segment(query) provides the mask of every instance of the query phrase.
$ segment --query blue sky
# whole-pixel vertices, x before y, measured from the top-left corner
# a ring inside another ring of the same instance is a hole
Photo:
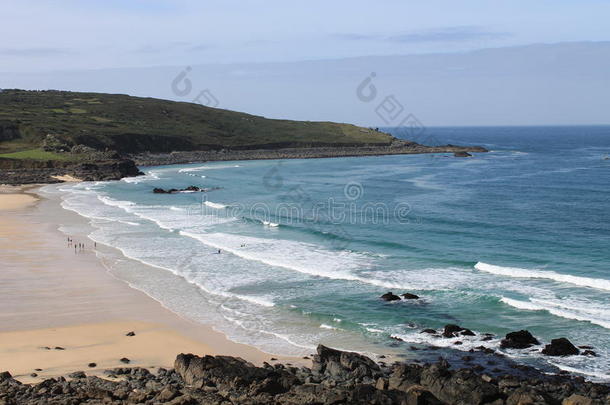
[[[274,118],[341,121],[374,126],[386,125],[376,112],[378,104],[386,97],[394,96],[406,113],[415,115],[425,125],[488,125],[609,124],[610,54],[610,0],[462,0],[407,1],[403,0],[292,0],[5,0],[0,3],[0,88],[51,89],[121,93],[196,102],[198,94],[211,94],[221,108],[243,111]],[[374,83],[379,92],[379,99],[365,104],[356,97],[356,88],[373,72],[377,72]],[[188,66],[192,92],[183,97],[172,90],[172,83]]]
[[[1,71],[29,71],[218,63],[288,61],[326,59],[360,56],[462,51],[483,48],[570,41],[597,41],[610,40],[610,1],[577,1],[555,0],[470,1],[438,0],[413,2],[401,0],[366,1],[358,0],[310,1],[246,0],[61,0],[57,1],[7,0],[0,3],[0,34],[3,39],[0,45]]]

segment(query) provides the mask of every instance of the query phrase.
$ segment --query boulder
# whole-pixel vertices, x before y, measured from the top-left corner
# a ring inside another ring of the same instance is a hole
[[[562,405],[593,405],[596,403],[591,399],[580,395],[574,394],[569,397],[565,399],[562,401]]]
[[[327,347],[319,344],[317,348],[317,354],[313,357],[312,371],[317,374],[330,376],[339,380],[343,380],[368,377],[376,379],[382,374],[379,365],[369,358],[358,353],[341,351]]]
[[[491,383],[485,381],[470,370],[461,370],[454,372],[448,370],[446,362],[442,362],[431,366],[423,370],[421,377],[421,385],[431,392],[438,399],[448,404],[457,405],[477,405],[486,404],[494,401],[501,396],[496,386]]]
[[[540,345],[539,341],[527,330],[520,330],[522,331],[512,332],[508,333],[505,337],[501,342],[501,348],[506,348],[523,349],[528,348],[534,345]]]
[[[244,389],[253,394],[265,393],[274,395],[288,391],[294,385],[298,383],[298,379],[293,375],[279,368],[259,368],[242,359],[228,356],[208,356],[201,357],[191,354],[179,354],[176,359],[174,366],[176,371],[182,378],[186,384],[196,388],[201,388],[205,386],[214,386],[223,390]]]
[[[414,294],[410,293],[405,293],[401,295],[405,300],[408,300],[419,299],[420,297]]]
[[[422,367],[418,365],[401,363],[397,363],[393,368],[388,381],[388,389],[406,392],[411,386],[420,384],[421,380]]]
[[[568,339],[564,338],[557,339],[553,339],[550,344],[546,345],[542,352],[544,355],[551,356],[563,356],[578,355],[579,351]]]
[[[76,379],[85,378],[86,378],[86,374],[82,371],[78,371],[68,374],[68,377]]]
[[[396,295],[391,292],[386,292],[388,293],[383,294],[380,298],[385,301],[397,301],[401,300],[399,296]]]
[[[532,388],[525,387],[523,388],[519,388],[511,393],[506,400],[506,405],[549,405],[551,404],[544,395]]]
[[[454,153],[454,157],[471,157],[473,156],[469,153],[464,151],[459,151]]]

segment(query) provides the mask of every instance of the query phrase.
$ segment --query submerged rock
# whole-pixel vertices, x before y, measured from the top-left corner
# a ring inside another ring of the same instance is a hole
[[[410,293],[405,293],[401,295],[404,299],[409,300],[415,299],[419,299],[420,297],[414,294]]]
[[[469,153],[464,151],[459,151],[454,153],[454,157],[471,157],[473,156]]]
[[[523,349],[528,348],[534,345],[540,345],[539,341],[527,330],[520,330],[522,331],[508,333],[505,338],[501,342],[501,347],[506,348]]]

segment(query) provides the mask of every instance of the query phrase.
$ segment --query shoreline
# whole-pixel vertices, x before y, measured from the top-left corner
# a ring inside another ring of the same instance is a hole
[[[130,360],[127,366],[154,367],[170,367],[177,353],[182,351],[198,354],[234,354],[258,365],[273,358],[283,361],[306,364],[305,360],[284,356],[278,356],[263,352],[251,346],[235,343],[209,325],[200,324],[186,319],[164,307],[157,301],[109,273],[96,253],[113,248],[98,246],[94,250],[93,243],[85,235],[73,234],[74,243],[84,243],[85,249],[75,249],[68,245],[67,237],[58,229],[62,215],[79,217],[76,213],[68,212],[40,194],[31,193],[35,186],[17,188],[2,186],[0,193],[0,239],[4,241],[0,256],[5,268],[0,278],[0,304],[3,308],[0,318],[0,365],[23,382],[36,382],[46,378],[64,376],[73,371],[88,370],[93,375],[102,375],[102,368],[126,366],[120,359],[124,357]],[[136,332],[134,337],[124,336],[131,331]],[[96,367],[88,368],[88,363],[96,363]]]
[[[148,400],[168,402],[165,397],[196,401],[179,403],[220,403],[228,399],[247,402],[254,389],[263,383],[253,376],[249,388],[235,384],[236,363],[239,376],[244,368],[250,376],[264,375],[267,381],[284,378],[283,389],[255,391],[261,400],[292,404],[309,403],[314,399],[346,395],[347,404],[367,396],[369,403],[402,403],[402,396],[431,398],[429,403],[463,404],[452,399],[502,404],[514,402],[487,402],[491,397],[508,401],[517,398],[571,398],[575,400],[595,399],[585,404],[601,404],[610,391],[610,385],[586,382],[584,378],[567,373],[548,375],[531,367],[518,364],[495,353],[477,351],[464,356],[465,363],[443,360],[435,364],[415,362],[387,357],[377,363],[360,354],[336,351],[321,347],[313,360],[269,355],[251,346],[233,342],[210,326],[189,321],[172,312],[144,293],[110,274],[88,241],[84,250],[75,252],[66,243],[64,234],[56,228],[62,221],[58,212],[81,219],[76,213],[65,210],[43,195],[32,193],[33,187],[11,188],[1,187],[0,192],[0,240],[12,236],[0,257],[9,267],[2,275],[0,303],[6,310],[0,315],[0,362],[3,366],[0,375],[0,398],[20,398],[16,404],[47,387],[43,397],[50,400],[58,397],[99,398],[101,388],[108,403],[141,402]],[[205,357],[185,357],[191,361],[213,365],[220,373],[218,378],[192,365],[177,353],[183,352]],[[482,363],[504,365],[504,374],[476,368]],[[3,196],[24,196],[17,205],[4,204]],[[73,240],[81,244],[87,235],[74,232]],[[365,389],[350,400],[355,383]],[[131,391],[123,398],[115,396],[127,385]],[[316,395],[307,397],[304,388],[315,389]],[[430,356],[443,354],[436,348],[430,348]],[[197,384],[204,384],[209,390],[199,389]],[[99,251],[114,249],[98,246]],[[465,380],[468,390],[460,389]],[[13,378],[22,383],[35,385],[18,385]],[[226,354],[233,357],[211,357]]]

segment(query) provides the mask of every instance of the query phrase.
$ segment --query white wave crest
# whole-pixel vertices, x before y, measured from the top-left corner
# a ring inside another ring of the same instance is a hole
[[[205,201],[204,204],[209,207],[217,209],[222,209],[227,208],[227,205],[216,203],[209,201]]]
[[[544,279],[586,287],[610,291],[610,280],[584,277],[562,274],[551,271],[536,270],[508,267],[497,266],[481,262],[479,262],[473,267],[480,271],[502,276],[518,278],[529,278]]]
[[[610,330],[610,317],[607,310],[600,308],[592,308],[572,306],[563,303],[537,299],[533,298],[528,301],[523,301],[502,297],[501,302],[518,309],[533,311],[546,311],[556,316],[569,319],[589,322],[603,327]],[[594,316],[597,314],[599,317]]]

